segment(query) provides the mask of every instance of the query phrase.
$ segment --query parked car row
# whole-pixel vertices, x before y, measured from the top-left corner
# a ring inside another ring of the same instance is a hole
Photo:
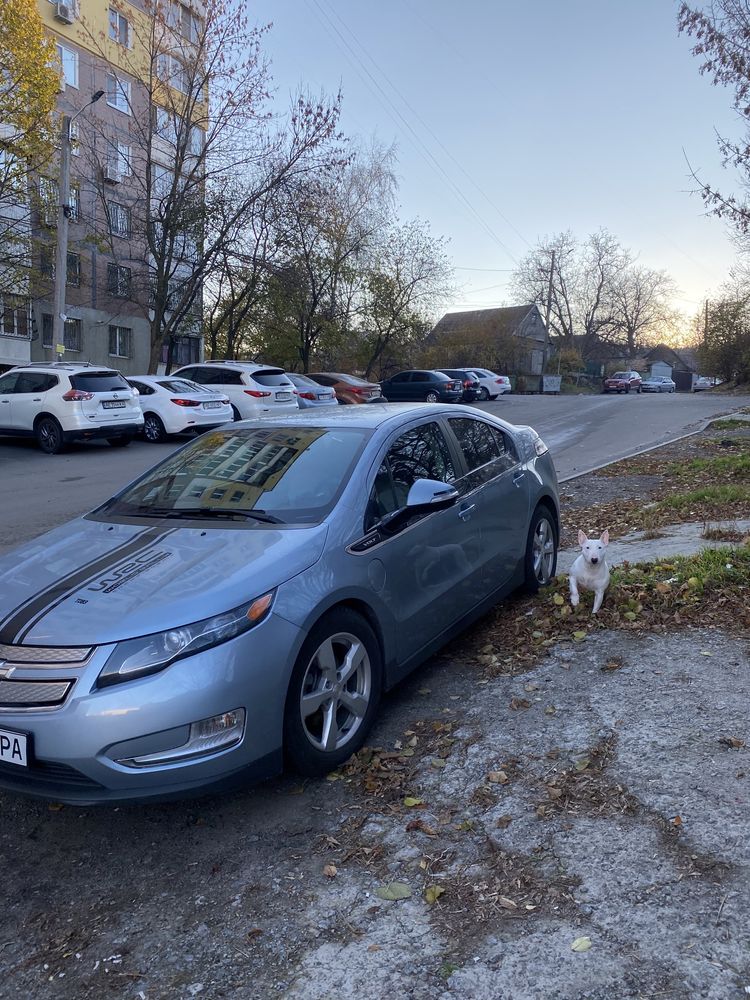
[[[0,375],[0,435],[32,436],[43,451],[55,455],[70,441],[104,438],[114,447],[125,447],[139,433],[150,443],[163,442],[168,435],[209,430],[230,422],[295,412],[301,409],[390,401],[458,402],[492,398],[511,390],[509,380],[486,370],[415,371],[401,372],[380,384],[343,373],[319,372],[301,376],[274,366],[242,361],[209,361],[182,367],[170,375],[138,375],[126,377],[114,370],[81,362],[32,363]]]

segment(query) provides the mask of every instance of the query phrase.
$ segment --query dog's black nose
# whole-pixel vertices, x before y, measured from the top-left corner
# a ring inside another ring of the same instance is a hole
[[[592,557],[591,559],[591,563],[593,564],[597,564],[598,562],[598,557]]]

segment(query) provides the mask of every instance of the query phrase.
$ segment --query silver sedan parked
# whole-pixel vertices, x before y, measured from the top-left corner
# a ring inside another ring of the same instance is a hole
[[[675,382],[671,378],[664,376],[651,376],[642,380],[641,387],[642,392],[674,393],[676,386]]]
[[[191,795],[280,772],[284,758],[302,774],[321,775],[338,766],[364,743],[382,694],[519,584],[535,591],[555,574],[559,518],[556,477],[548,450],[536,433],[459,405],[377,405],[338,407],[238,423],[206,433],[173,454],[94,511],[52,531],[0,559],[0,787],[70,802],[85,803]]]

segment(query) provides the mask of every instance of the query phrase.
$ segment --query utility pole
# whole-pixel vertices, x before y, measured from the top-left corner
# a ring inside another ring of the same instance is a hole
[[[57,235],[55,265],[52,346],[52,359],[64,352],[65,296],[67,270],[68,224],[70,212],[70,137],[71,117],[63,114],[61,127],[60,168],[58,187],[59,201],[57,223]]]
[[[547,342],[549,346],[549,326],[551,311],[552,297],[553,281],[555,261],[555,251],[553,248],[551,255],[551,260],[548,287],[546,305],[545,323],[547,334]],[[560,373],[560,349],[558,344],[558,376]]]
[[[64,325],[67,317],[65,313],[65,294],[67,274],[68,222],[71,214],[70,191],[71,123],[88,108],[104,96],[104,90],[97,90],[92,96],[88,103],[72,117],[66,115],[62,116],[60,139],[60,168],[58,186],[58,196],[57,231],[55,265],[52,340],[52,359],[64,353]]]

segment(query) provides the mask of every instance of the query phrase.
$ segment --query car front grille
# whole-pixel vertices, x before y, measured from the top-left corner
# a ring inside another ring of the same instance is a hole
[[[96,790],[104,787],[77,770],[65,764],[49,761],[37,760],[31,762],[30,766],[26,767],[0,762],[0,785],[23,788],[46,786],[47,791],[54,792],[54,788],[72,788]]]
[[[65,701],[66,696],[73,684],[71,680],[47,681],[32,681],[1,679],[0,684],[0,708],[19,708],[46,707],[60,704]]]
[[[92,651],[92,647],[51,647],[10,645],[0,643],[0,663],[19,664],[38,666],[55,666],[85,663]]]

